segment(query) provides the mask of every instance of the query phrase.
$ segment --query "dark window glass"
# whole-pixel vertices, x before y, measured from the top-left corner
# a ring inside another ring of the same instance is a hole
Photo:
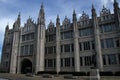
[[[103,55],[103,64],[106,65],[106,57],[107,56]]]
[[[116,47],[120,47],[120,45],[119,40],[116,40]]]
[[[91,42],[92,46],[93,51],[95,48],[95,42],[93,41]]]
[[[74,67],[75,66],[74,59],[73,57],[72,59],[72,66]]]
[[[83,61],[81,56],[80,59],[80,66],[83,66]]]
[[[84,50],[90,50],[90,42],[83,42],[84,48]]]
[[[48,67],[53,67],[54,64],[53,59],[48,59]]]
[[[70,58],[66,58],[64,59],[65,61],[65,67],[70,67]]]
[[[116,55],[114,54],[110,54],[109,56],[108,54],[108,59],[109,65],[116,64],[117,64]]]
[[[61,59],[61,67],[63,67],[63,59]]]
[[[56,67],[56,59],[54,59],[54,67]]]
[[[63,51],[63,45],[61,45],[61,54]]]
[[[34,33],[29,34],[31,35],[31,39],[34,39]]]
[[[45,59],[45,67],[47,67],[47,59]]]
[[[74,52],[74,44],[71,44],[71,51]]]
[[[82,45],[81,44],[83,43],[79,43],[79,50],[82,51]]]
[[[82,36],[86,36],[93,35],[94,31],[93,32],[93,28],[87,28],[79,30],[79,35]]]
[[[65,46],[64,44],[64,48],[65,52],[70,52],[70,44],[66,44]]]
[[[101,48],[104,48],[104,40],[101,40]]]
[[[120,54],[118,54],[119,63],[120,65]]]
[[[25,35],[22,35],[22,41],[25,41]]]
[[[33,53],[34,48],[33,45],[30,45],[30,54],[34,54]]]
[[[112,38],[108,38],[110,39],[106,39],[106,46],[107,48],[111,48],[114,47],[114,43]]]

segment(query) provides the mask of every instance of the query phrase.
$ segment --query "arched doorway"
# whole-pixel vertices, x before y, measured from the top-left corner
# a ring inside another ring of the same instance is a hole
[[[28,73],[32,73],[32,62],[30,60],[26,59],[24,59],[21,63],[21,73],[24,74]]]

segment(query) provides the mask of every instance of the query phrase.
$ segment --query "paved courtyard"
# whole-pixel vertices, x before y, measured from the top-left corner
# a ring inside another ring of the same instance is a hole
[[[4,73],[0,73],[0,78],[4,78],[11,80],[90,80],[88,78],[90,77],[82,76],[80,78],[80,76],[76,79],[65,79],[63,75],[52,77],[54,78],[43,78],[43,76],[41,75],[39,76],[29,77],[22,74],[12,74]],[[101,77],[101,80],[120,80],[120,75],[119,77],[117,76],[108,76],[110,77],[104,76],[106,77]],[[2,79],[0,79],[0,80],[1,80]]]

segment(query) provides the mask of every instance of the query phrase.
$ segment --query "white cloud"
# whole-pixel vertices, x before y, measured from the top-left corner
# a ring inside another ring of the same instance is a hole
[[[3,41],[3,38],[4,38],[5,28],[6,27],[8,21],[9,23],[10,28],[12,28],[13,22],[15,21],[13,19],[9,19],[9,18],[2,18],[2,19],[0,19],[0,44],[2,44]],[[1,45],[0,46],[1,46]]]
[[[12,19],[8,18],[4,18],[0,19],[0,28],[1,26],[0,33],[2,31],[3,32],[4,31],[7,24],[9,24],[10,28],[11,28],[15,20],[11,18]]]
[[[114,1],[115,0],[111,0],[112,4]]]
[[[101,5],[107,6],[109,2],[109,0],[101,0]]]
[[[78,13],[77,16],[79,18],[83,15],[80,13]]]

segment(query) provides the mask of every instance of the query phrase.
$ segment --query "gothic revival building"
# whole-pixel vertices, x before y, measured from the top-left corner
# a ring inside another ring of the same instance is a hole
[[[14,73],[24,73],[31,72],[36,73],[39,71],[58,71],[56,72],[64,71],[68,71],[73,72],[71,71],[79,72],[81,71],[88,72],[93,65],[92,64],[92,57],[95,53],[96,54],[96,58],[97,66],[100,71],[120,71],[120,9],[117,1],[115,0],[114,1],[114,13],[111,13],[109,9],[108,9],[103,6],[103,8],[100,13],[100,16],[97,16],[96,11],[96,10],[93,5],[91,10],[92,14],[91,19],[84,11],[80,18],[78,18],[77,19],[75,9],[73,12],[73,17],[71,22],[69,18],[65,17],[61,26],[59,15],[57,15],[56,22],[56,24],[52,23],[52,21],[51,20],[46,30],[45,21],[45,16],[44,7],[42,3],[38,18],[37,23],[35,23],[30,17],[24,25],[24,27],[21,27],[21,19],[20,14],[19,14],[17,19],[14,24],[12,29],[9,29],[9,25],[6,26],[3,45],[2,54],[2,59],[1,61],[3,70],[6,70],[7,72]]]

